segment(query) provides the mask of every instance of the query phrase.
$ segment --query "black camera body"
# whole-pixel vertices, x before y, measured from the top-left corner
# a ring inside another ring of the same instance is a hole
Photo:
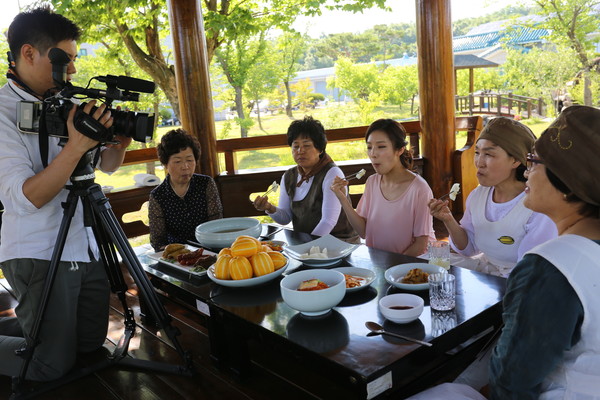
[[[107,128],[91,116],[98,107],[93,107],[89,115],[82,111],[83,103],[75,113],[74,124],[78,131],[87,136],[102,143],[108,143],[115,142],[114,135],[121,135],[143,143],[148,142],[153,136],[155,115],[151,114],[109,108],[114,100],[129,101],[139,101],[139,92],[154,93],[155,86],[154,82],[123,76],[97,76],[93,78],[107,84],[107,89],[92,89],[77,87],[66,81],[66,72],[70,59],[64,51],[54,47],[48,54],[53,67],[52,77],[57,85],[58,92],[42,101],[20,101],[17,106],[17,127],[20,132],[30,134],[41,134],[68,139],[67,120],[70,111],[74,104],[71,100],[75,96],[103,100],[107,107],[106,111],[110,111],[114,122],[111,127]]]

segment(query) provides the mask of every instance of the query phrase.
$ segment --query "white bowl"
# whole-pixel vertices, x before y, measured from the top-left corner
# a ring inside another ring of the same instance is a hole
[[[229,247],[239,235],[246,235],[258,238],[262,231],[262,226],[259,221],[253,218],[233,217],[214,220],[206,222],[197,226],[195,232],[195,236],[198,242],[203,246],[211,248],[222,248]]]
[[[341,259],[351,254],[359,245],[347,243],[329,234],[323,236],[318,239],[298,245],[286,246],[283,251],[289,257],[299,261],[308,266],[320,268],[327,266],[331,266],[339,263]],[[328,256],[327,258],[306,258],[305,254],[307,254],[312,247],[319,247],[321,251],[326,247]]]
[[[280,283],[282,298],[287,305],[307,316],[315,316],[324,314],[341,302],[346,292],[344,275],[340,272],[332,270],[318,269],[312,269],[297,272],[289,275],[283,278]],[[297,291],[298,288],[301,283],[311,279],[319,279],[330,287],[329,288],[311,291]]]
[[[419,296],[406,293],[398,293],[382,297],[379,301],[379,309],[382,315],[387,319],[393,322],[401,324],[408,323],[418,319],[422,312],[424,307],[424,300]],[[411,307],[407,309],[394,309],[390,307]]]
[[[427,282],[418,284],[404,283],[401,281],[409,271],[417,268],[429,274],[440,273],[447,272],[444,268],[436,265],[424,263],[404,263],[406,264],[401,264],[388,268],[383,275],[388,283],[395,287],[406,290],[425,290],[429,288],[429,284]]]

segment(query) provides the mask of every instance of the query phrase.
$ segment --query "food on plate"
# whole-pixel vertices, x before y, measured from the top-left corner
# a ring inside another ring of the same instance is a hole
[[[185,245],[177,243],[173,243],[168,245],[167,245],[163,251],[161,257],[165,259],[177,260],[177,256],[181,254],[187,253],[191,251],[185,247]]]
[[[309,291],[320,290],[325,289],[330,287],[319,279],[311,279],[301,282],[297,290],[300,291]]]
[[[249,260],[252,267],[253,275],[256,277],[265,275],[274,272],[274,264],[272,258],[265,252],[259,252],[252,256]]]
[[[222,248],[218,254],[219,256],[223,254],[227,254],[231,256],[232,255],[231,253],[231,249],[229,248],[223,248],[223,250]]]
[[[346,288],[352,288],[361,286],[366,283],[366,278],[358,276],[354,276],[346,274],[344,274],[346,283]]]
[[[218,254],[213,271],[215,278],[223,280],[234,280],[247,279],[262,276],[273,272],[283,267],[287,264],[288,260],[282,253],[270,250],[272,249],[254,238],[249,236],[239,236],[229,249],[225,248]]]
[[[236,280],[248,279],[253,276],[253,271],[252,266],[248,258],[241,256],[233,256],[229,262],[229,271],[231,279]]]
[[[276,270],[286,265],[287,263],[287,259],[282,253],[275,251],[268,251],[267,254],[269,255],[272,260],[274,265],[274,269]]]
[[[182,254],[177,255],[177,262],[179,262],[179,264],[187,266],[194,265],[196,262],[203,254],[204,249],[203,248],[199,248],[199,249]]]
[[[322,251],[319,246],[312,246],[309,252],[302,254],[300,257],[304,259],[310,258],[311,259],[327,259],[328,257],[327,248],[323,248]]]
[[[261,249],[262,244],[255,238],[248,236],[242,235],[237,238],[230,247],[232,256],[243,257],[250,257],[259,252]]]
[[[460,191],[460,183],[454,183],[451,188],[449,195],[449,198],[453,201],[455,200],[457,195]]]
[[[282,245],[278,243],[274,243],[273,241],[265,241],[261,242],[263,246],[266,246],[270,248],[270,250],[277,251],[281,251],[283,250],[283,246]]]
[[[411,284],[418,284],[427,283],[429,274],[418,268],[414,268],[416,269],[411,269],[401,280],[402,283]]]
[[[192,272],[201,272],[206,270],[209,266],[214,264],[217,260],[217,257],[213,255],[203,255],[195,262],[197,263],[193,264]]]
[[[227,280],[231,279],[229,263],[233,256],[227,254],[223,254],[218,256],[214,268],[214,274],[217,279]]]

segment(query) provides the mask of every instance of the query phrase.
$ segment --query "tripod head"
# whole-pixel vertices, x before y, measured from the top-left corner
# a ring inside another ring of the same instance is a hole
[[[94,164],[94,159],[95,151],[97,147],[89,150],[82,156],[74,170],[70,178],[71,181],[74,187],[79,189],[83,189],[87,188],[93,184],[95,179]]]

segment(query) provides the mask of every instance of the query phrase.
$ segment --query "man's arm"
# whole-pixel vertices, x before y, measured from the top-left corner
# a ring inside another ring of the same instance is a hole
[[[72,107],[67,120],[67,124],[69,139],[62,150],[55,159],[51,161],[47,168],[26,180],[23,185],[23,193],[32,204],[39,208],[43,206],[51,200],[60,192],[71,175],[82,156],[89,150],[98,144],[98,142],[82,134],[74,128],[73,119],[77,107]],[[102,104],[92,116],[108,128],[112,125],[113,120],[109,113],[104,113],[106,106]],[[91,108],[95,105],[95,101],[91,101],[83,108],[83,112],[90,113]]]
[[[116,145],[107,145],[106,148],[102,152],[100,165],[100,169],[104,172],[113,172],[117,170],[121,165],[123,161],[127,148],[131,142],[133,138],[122,136],[118,136],[118,135],[114,138],[120,142],[120,143]]]

